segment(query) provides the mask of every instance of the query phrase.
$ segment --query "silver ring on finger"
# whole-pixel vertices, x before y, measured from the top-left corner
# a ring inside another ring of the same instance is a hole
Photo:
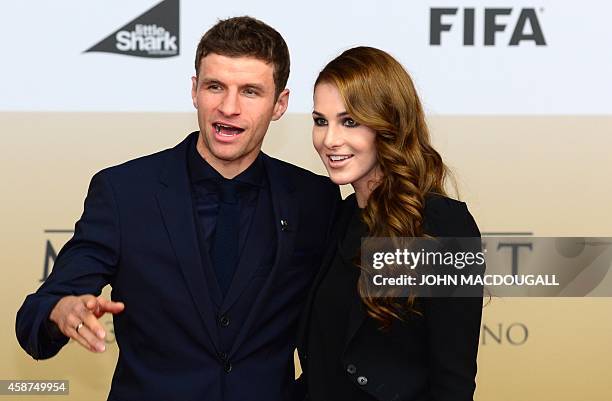
[[[76,327],[75,329],[78,335],[80,328],[82,328],[84,324],[83,322],[82,322],[80,322]]]

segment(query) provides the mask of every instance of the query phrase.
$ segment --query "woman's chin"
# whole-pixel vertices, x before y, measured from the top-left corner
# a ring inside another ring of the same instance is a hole
[[[339,185],[344,185],[351,184],[351,180],[349,180],[343,177],[337,176],[339,175],[329,174],[329,172],[328,172],[330,179],[334,184]]]

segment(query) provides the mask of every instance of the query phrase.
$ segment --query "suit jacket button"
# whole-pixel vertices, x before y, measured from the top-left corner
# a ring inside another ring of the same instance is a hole
[[[230,362],[226,362],[224,365],[224,369],[225,373],[230,373],[232,370],[232,364]]]
[[[219,323],[221,326],[222,327],[228,327],[230,323],[230,322],[229,318],[225,315],[221,315],[219,319]]]
[[[346,369],[347,373],[348,373],[352,375],[356,373],[357,371],[357,369],[355,365],[351,364],[349,364]]]
[[[364,376],[359,376],[357,379],[357,383],[362,386],[364,386],[368,383],[368,379]]]
[[[228,358],[228,354],[224,352],[221,352],[219,355],[220,360],[226,362]]]

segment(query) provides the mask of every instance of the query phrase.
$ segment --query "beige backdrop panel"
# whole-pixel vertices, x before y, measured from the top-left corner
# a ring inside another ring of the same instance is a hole
[[[118,351],[112,335],[106,353],[94,356],[71,342],[55,359],[34,362],[19,346],[14,335],[14,316],[26,294],[35,290],[43,273],[46,244],[49,240],[57,251],[70,235],[45,233],[48,229],[70,229],[80,214],[89,178],[102,168],[174,145],[197,127],[193,114],[115,113],[0,113],[0,143],[2,195],[0,261],[3,267],[0,339],[0,379],[69,379],[72,393],[65,400],[106,400]],[[612,117],[431,117],[430,122],[435,144],[455,172],[462,200],[466,201],[483,232],[524,231],[543,236],[612,236],[612,188],[607,184],[612,165],[609,153],[612,148]],[[608,364],[612,357],[612,300],[608,298],[591,299],[495,299],[485,308],[479,362],[477,400],[509,400],[601,401],[610,399]],[[310,143],[311,119],[306,115],[289,115],[271,126],[264,148],[269,154],[324,174],[324,170]],[[343,188],[345,195],[352,190]]]

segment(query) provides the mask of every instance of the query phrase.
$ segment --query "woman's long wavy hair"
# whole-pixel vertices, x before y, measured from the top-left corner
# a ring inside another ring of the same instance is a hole
[[[363,211],[362,216],[371,237],[420,237],[425,235],[423,225],[425,195],[429,193],[445,194],[444,184],[448,171],[439,153],[432,147],[423,109],[410,76],[400,63],[384,51],[369,47],[356,47],[345,51],[326,65],[317,78],[315,86],[321,83],[333,84],[338,88],[347,111],[355,121],[376,131],[375,145],[381,173]],[[381,328],[387,328],[397,319],[403,320],[407,312],[416,312],[414,295],[402,298],[400,290],[387,290],[384,297],[376,296],[367,281],[371,274],[360,274],[358,291],[369,315],[381,323]],[[366,270],[371,268],[361,264],[361,268]]]

